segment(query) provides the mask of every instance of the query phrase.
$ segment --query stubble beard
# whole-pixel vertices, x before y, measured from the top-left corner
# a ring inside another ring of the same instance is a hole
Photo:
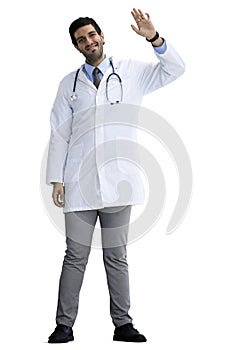
[[[101,43],[99,43],[99,50],[97,52],[91,53],[89,54],[85,52],[84,55],[86,59],[87,63],[89,63],[91,65],[95,65],[95,63],[99,61],[103,55],[103,44]]]

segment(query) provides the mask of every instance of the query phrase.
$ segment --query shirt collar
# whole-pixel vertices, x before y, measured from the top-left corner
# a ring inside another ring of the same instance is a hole
[[[108,68],[110,63],[108,58],[104,57],[106,58],[98,65],[98,67],[102,73],[104,75]],[[92,75],[93,71],[95,68],[95,67],[87,63],[85,63],[84,68],[89,77],[92,79]]]

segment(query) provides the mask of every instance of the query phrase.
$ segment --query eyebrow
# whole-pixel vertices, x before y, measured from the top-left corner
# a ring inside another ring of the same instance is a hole
[[[86,34],[90,35],[98,32],[95,31],[91,31]],[[82,38],[86,38],[83,36],[79,36],[81,37],[75,38],[76,40],[77,41]]]

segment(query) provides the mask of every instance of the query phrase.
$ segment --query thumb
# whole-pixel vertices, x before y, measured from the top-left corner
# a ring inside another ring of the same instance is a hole
[[[131,25],[131,28],[138,34],[139,34],[139,30],[133,25]]]
[[[64,188],[61,188],[60,191],[59,195],[60,193],[60,199],[63,203],[65,198],[64,193]]]

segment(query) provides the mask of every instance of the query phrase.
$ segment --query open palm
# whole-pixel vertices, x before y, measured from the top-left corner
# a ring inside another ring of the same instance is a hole
[[[143,12],[139,9],[137,10],[134,8],[131,13],[137,25],[137,27],[133,25],[131,25],[132,29],[139,35],[145,37],[153,37],[156,31],[152,22],[150,19],[150,15],[147,13],[146,12],[144,16]]]

